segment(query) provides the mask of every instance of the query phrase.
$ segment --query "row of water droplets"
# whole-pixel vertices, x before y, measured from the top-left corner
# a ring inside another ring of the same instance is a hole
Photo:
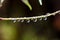
[[[52,15],[55,16],[56,14],[60,14],[60,10],[57,11],[53,13],[48,13],[45,15],[38,16],[32,17],[25,17],[25,19],[23,17],[21,20],[17,20],[19,22],[24,22],[24,19],[25,21],[26,19],[28,24],[32,19],[33,22],[37,22],[39,20],[37,19],[42,20],[47,20],[47,16],[48,17]],[[16,20],[13,21],[15,24]]]
[[[39,21],[44,20],[46,21],[47,20],[47,16],[46,18],[42,18],[36,19],[38,18],[35,19],[27,19],[26,22],[29,23],[31,22],[31,20],[34,22],[38,22],[36,21],[41,20]],[[13,23],[18,22],[24,22],[25,20],[24,19],[18,20],[14,19],[16,20],[13,20]]]

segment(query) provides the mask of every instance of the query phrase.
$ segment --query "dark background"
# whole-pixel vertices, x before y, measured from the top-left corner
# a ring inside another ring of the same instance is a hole
[[[33,39],[33,40],[40,40],[41,39],[41,40],[46,40],[47,39],[47,40],[54,40],[57,39],[58,40],[60,39],[60,36],[59,35],[60,32],[55,29],[54,28],[52,23],[54,22],[54,16],[50,16],[50,17],[48,17],[48,19],[46,21],[42,20],[42,21],[38,21],[35,23],[32,21],[29,23],[24,22],[24,23],[18,22],[18,23],[13,23],[12,21],[0,21],[0,24],[1,24],[1,32],[3,30],[3,32],[2,33],[0,32],[2,34],[0,38],[1,38],[1,40],[32,40]],[[6,0],[3,2],[3,6],[0,8],[0,17],[6,17],[9,18],[9,17],[23,17],[26,16],[26,17],[31,17],[31,16],[39,16],[39,15],[45,15],[46,13],[52,13],[55,12],[55,11],[60,10],[60,0],[42,0],[43,5],[42,6],[39,4],[38,0],[29,0],[29,2],[32,7],[32,10],[29,9],[29,7],[27,6],[21,0]],[[5,38],[4,35],[7,35],[8,34],[8,35],[11,35],[11,37],[10,36],[7,36],[8,38]],[[12,31],[12,34],[7,33],[7,32],[11,32]],[[16,35],[14,35],[15,33],[14,32],[16,32]],[[12,35],[13,35],[14,38],[12,38]],[[4,31],[5,29],[6,31]],[[3,26],[3,25],[5,25]],[[8,25],[10,25],[8,26]],[[4,30],[3,29],[4,28]],[[9,29],[9,28],[11,28]],[[6,29],[8,29],[6,30]],[[12,30],[14,30],[12,31]],[[13,32],[13,31],[15,31]],[[11,27],[10,27],[11,26]],[[5,28],[4,27],[5,27]],[[12,28],[12,29],[11,29]],[[7,30],[8,30],[8,31]],[[10,30],[10,31],[9,31]],[[7,31],[7,32],[6,32]],[[3,35],[3,36],[2,36]],[[16,37],[16,38],[15,38]]]

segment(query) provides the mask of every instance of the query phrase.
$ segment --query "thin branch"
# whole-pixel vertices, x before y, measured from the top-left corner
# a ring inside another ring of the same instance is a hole
[[[58,11],[57,11],[53,13],[48,13],[45,15],[37,16],[31,17],[27,17],[15,18],[4,18],[0,17],[1,20],[26,20],[33,19],[44,18],[49,17],[49,16],[58,14],[60,11],[59,9]]]

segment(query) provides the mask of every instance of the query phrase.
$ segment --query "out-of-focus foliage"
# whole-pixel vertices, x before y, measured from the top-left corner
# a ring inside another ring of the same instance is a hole
[[[28,0],[22,0],[22,2],[28,6],[30,10],[32,10],[32,6],[30,4]]]

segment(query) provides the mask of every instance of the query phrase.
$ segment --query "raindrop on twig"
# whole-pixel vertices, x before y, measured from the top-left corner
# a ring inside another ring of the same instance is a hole
[[[43,19],[46,20],[47,20],[47,16],[46,18]]]
[[[15,20],[12,22],[15,23],[17,21]]]
[[[32,20],[35,22],[37,22],[37,19]]]
[[[42,20],[42,18],[38,19],[41,20]]]
[[[31,22],[29,21],[31,20],[27,20],[27,23]]]
[[[21,20],[21,22],[24,22],[24,20]]]
[[[20,22],[20,20],[17,21]]]

